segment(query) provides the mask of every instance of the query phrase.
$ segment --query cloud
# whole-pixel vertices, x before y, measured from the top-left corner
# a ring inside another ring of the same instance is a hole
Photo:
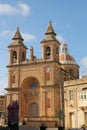
[[[81,63],[84,68],[87,68],[87,56],[86,56],[81,59]]]
[[[30,11],[30,7],[26,4],[22,3],[19,4],[20,10],[19,8],[19,13],[25,16],[27,16],[28,15]]]
[[[81,66],[80,64],[81,75],[87,75],[87,56],[86,56],[82,58],[80,62]]]
[[[65,43],[65,40],[62,35],[57,35],[57,37],[56,37],[60,43]]]
[[[12,38],[13,36],[13,32],[9,30],[2,30],[4,31],[0,31],[0,38],[3,40],[7,40]]]
[[[25,41],[31,41],[36,40],[36,36],[31,34],[26,33],[22,33],[22,37],[23,37]]]
[[[4,31],[0,32],[0,36],[1,38],[5,38],[6,40],[6,37],[11,39],[14,35],[14,32],[9,30],[2,30]],[[21,33],[22,37],[23,37],[24,41],[32,41],[36,40],[36,36],[32,34],[25,33]]]
[[[11,5],[7,4],[1,4],[0,2],[0,15],[20,15],[27,16],[29,14],[30,10],[30,8],[27,4],[23,3],[17,4],[19,5],[15,7]]]

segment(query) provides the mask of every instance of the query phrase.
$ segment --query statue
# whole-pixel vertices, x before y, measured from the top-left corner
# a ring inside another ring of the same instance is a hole
[[[12,101],[8,106],[7,108],[8,112],[8,128],[11,130],[19,130],[18,124],[19,122],[19,105],[17,99],[16,101]]]

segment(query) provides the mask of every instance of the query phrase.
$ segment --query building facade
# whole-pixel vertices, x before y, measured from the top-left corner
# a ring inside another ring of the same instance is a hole
[[[41,59],[38,59],[34,54],[34,48],[30,46],[30,54],[29,58],[26,57],[26,53],[28,48],[25,45],[23,41],[24,41],[18,27],[12,39],[12,43],[8,46],[9,52],[9,62],[7,67],[8,69],[8,88],[6,88],[7,92],[7,106],[11,101],[16,100],[20,101],[19,102],[19,120],[22,121],[25,117],[29,123],[29,125],[34,126],[40,125],[41,122],[45,122],[48,126],[53,127],[56,121],[58,124],[58,119],[55,118],[55,111],[58,110],[63,110],[64,108],[64,87],[63,85],[64,81],[78,79],[79,77],[79,67],[73,57],[69,55],[67,45],[65,44],[61,45],[57,39],[56,38],[56,34],[54,30],[51,22],[50,22],[47,29],[45,33],[44,39],[41,42],[42,55]],[[59,48],[61,48],[61,52],[59,52]]]
[[[80,128],[84,125],[87,126],[87,76],[82,77],[81,79],[77,79],[72,81],[66,81],[64,84],[64,95],[65,95],[64,97],[65,101],[64,105],[65,103],[65,124],[66,128]]]
[[[6,96],[1,95],[0,98],[0,125],[3,126],[6,122]]]

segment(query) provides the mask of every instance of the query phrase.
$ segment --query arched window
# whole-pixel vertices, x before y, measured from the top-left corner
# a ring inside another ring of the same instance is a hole
[[[26,60],[25,59],[25,52],[22,52],[22,61]]]
[[[74,98],[74,94],[73,90],[70,90],[69,93],[69,100],[73,100]]]
[[[34,87],[32,88],[38,87],[38,83],[36,82],[32,82],[30,85],[30,87]]]
[[[46,50],[46,58],[49,59],[50,57],[51,51],[50,47],[47,47]]]
[[[13,51],[12,58],[14,64],[17,60],[17,52],[15,51]]]
[[[87,87],[86,87],[81,90],[83,91],[87,91]]]

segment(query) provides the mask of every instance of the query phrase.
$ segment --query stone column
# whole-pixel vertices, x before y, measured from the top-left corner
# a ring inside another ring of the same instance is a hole
[[[42,58],[44,61],[46,57],[45,56],[45,46],[42,46]]]
[[[55,60],[54,59],[54,48],[55,47],[51,46],[51,59]]]
[[[45,108],[46,110],[45,106],[46,108],[45,103],[45,92],[42,92],[42,115],[45,115]]]
[[[52,90],[51,97],[51,112],[53,116],[55,114],[54,105],[54,92]]]
[[[12,51],[10,49],[9,54],[9,63],[12,64]]]

